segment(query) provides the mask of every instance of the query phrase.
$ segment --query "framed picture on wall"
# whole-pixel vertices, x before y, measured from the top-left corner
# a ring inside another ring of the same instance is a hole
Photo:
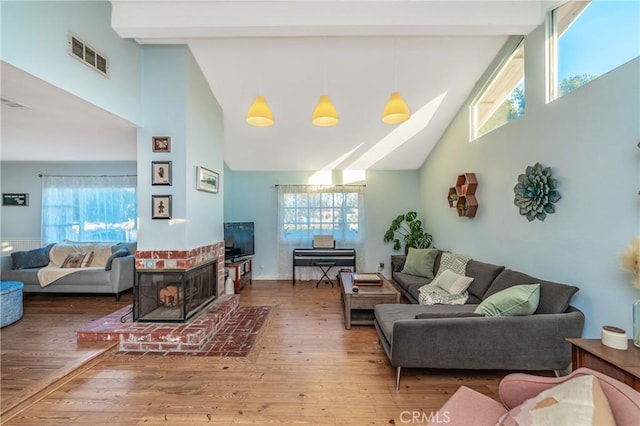
[[[215,172],[200,166],[197,167],[196,189],[202,191],[214,193],[218,193],[219,179],[219,174]]]
[[[2,206],[29,206],[29,193],[2,193]]]
[[[172,165],[171,161],[153,161],[152,164],[152,185],[171,185],[171,172],[172,174],[171,165]]]
[[[171,213],[172,195],[152,195],[152,219],[171,219]]]
[[[152,136],[152,146],[153,152],[171,152],[171,137],[167,136]]]

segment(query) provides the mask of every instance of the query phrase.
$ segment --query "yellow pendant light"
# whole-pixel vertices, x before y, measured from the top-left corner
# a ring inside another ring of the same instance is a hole
[[[321,95],[319,101],[315,107],[312,114],[312,124],[319,127],[326,127],[335,126],[339,121],[338,114],[328,95]],[[324,52],[323,75],[322,74],[323,82],[323,93],[327,93],[326,85],[327,75],[326,38],[323,41],[325,52]]]
[[[393,92],[383,111],[382,118],[382,122],[389,124],[396,124],[401,123],[409,119],[410,115],[410,111],[408,106],[402,97],[399,92]]]
[[[266,101],[266,99],[262,96],[257,96],[254,102],[250,107],[247,113],[246,120],[248,124],[259,127],[268,127],[274,125],[274,120],[272,112]]]
[[[339,120],[336,108],[335,108],[330,99],[328,95],[322,95],[312,114],[312,123],[317,126],[322,127],[328,127],[333,126],[337,124]]]
[[[397,53],[397,40],[393,39],[393,51],[394,91],[390,96],[389,100],[385,106],[382,115],[382,122],[389,124],[396,124],[404,122],[410,118],[410,111],[407,104],[397,90],[398,82],[398,75],[397,66],[398,62]]]

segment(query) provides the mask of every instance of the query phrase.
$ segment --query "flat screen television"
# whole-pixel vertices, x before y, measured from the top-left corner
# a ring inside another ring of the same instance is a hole
[[[226,222],[224,226],[225,252],[225,261],[233,261],[255,255],[254,234],[254,222]]]

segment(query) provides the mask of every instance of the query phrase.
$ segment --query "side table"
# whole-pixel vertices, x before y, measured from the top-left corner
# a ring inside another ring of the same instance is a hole
[[[252,284],[252,260],[253,259],[249,258],[228,263],[225,263],[225,269],[229,274],[229,275],[234,282],[234,286],[235,294],[239,294],[240,289],[243,288],[246,283]]]
[[[613,349],[602,344],[600,339],[584,339],[572,338],[567,340],[572,344],[572,366],[573,370],[582,367],[586,367],[606,374],[630,386],[634,389],[640,391],[640,348],[635,347],[629,339],[628,350],[623,350]]]

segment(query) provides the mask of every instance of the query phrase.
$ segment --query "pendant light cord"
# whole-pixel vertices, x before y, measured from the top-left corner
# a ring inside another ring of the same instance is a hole
[[[327,95],[326,86],[327,63],[327,46],[326,37],[327,36],[323,37],[323,49],[324,53],[323,68],[323,95]]]
[[[394,75],[394,86],[393,91],[396,92],[398,91],[398,82],[397,57],[397,38],[393,38],[393,52],[394,61],[393,59]]]

